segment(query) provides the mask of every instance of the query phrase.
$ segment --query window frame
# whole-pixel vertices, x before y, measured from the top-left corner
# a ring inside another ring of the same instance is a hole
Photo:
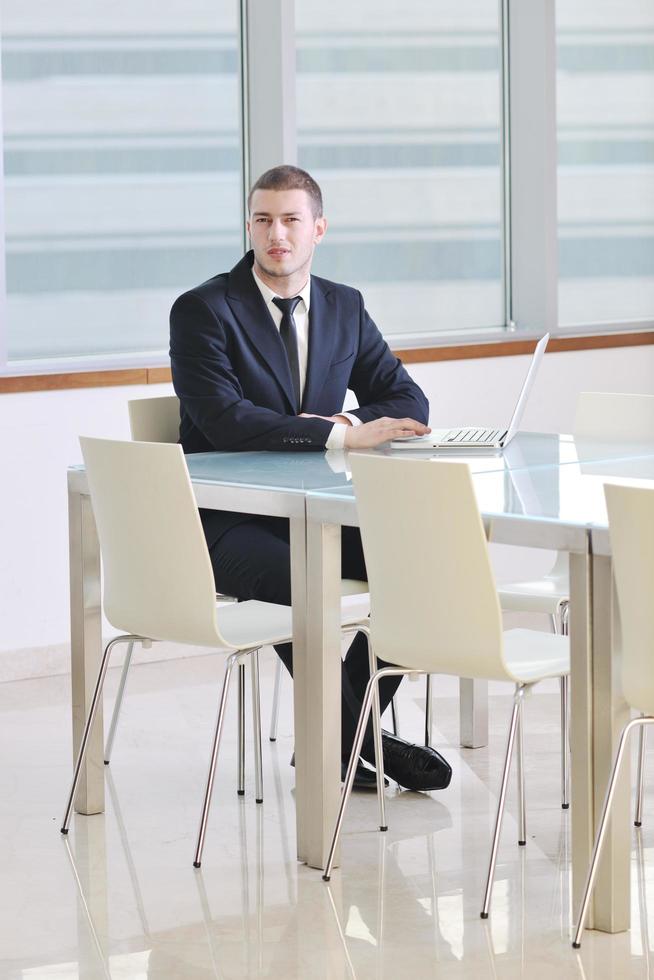
[[[384,334],[390,345],[408,351],[466,348],[495,343],[499,348],[509,340],[530,340],[549,330],[554,338],[580,339],[613,334],[643,334],[644,342],[654,327],[654,318],[582,324],[575,328],[558,326],[558,261],[556,79],[556,9],[551,0],[498,0],[500,21],[501,83],[502,253],[505,323],[494,327],[412,335]],[[295,75],[295,0],[232,0],[238,5],[238,27],[242,200],[244,250],[246,246],[247,191],[253,177],[281,161],[297,162]],[[8,361],[7,352],[4,195],[0,195],[0,378],[55,374],[62,377],[73,372],[124,372],[130,369],[164,368],[168,363],[168,350]],[[4,188],[3,133],[0,129],[0,188]],[[2,89],[0,85],[0,115],[2,111]]]

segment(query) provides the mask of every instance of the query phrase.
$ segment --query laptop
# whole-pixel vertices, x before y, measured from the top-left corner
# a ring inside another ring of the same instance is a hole
[[[455,450],[496,452],[504,449],[513,438],[517,431],[522,418],[528,397],[550,336],[548,333],[540,339],[535,349],[510,422],[506,427],[492,428],[479,426],[456,427],[448,429],[434,430],[426,436],[413,436],[397,439],[390,442],[391,449],[402,449]]]

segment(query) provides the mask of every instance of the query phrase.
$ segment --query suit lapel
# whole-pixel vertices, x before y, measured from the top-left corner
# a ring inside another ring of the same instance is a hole
[[[331,360],[336,337],[333,299],[328,291],[312,277],[309,319],[309,338],[307,372],[302,404],[303,410],[310,411],[322,390]]]
[[[244,257],[230,272],[227,295],[227,301],[236,319],[242,327],[251,344],[260,356],[265,361],[288,401],[290,414],[295,414],[295,394],[285,349],[279,333],[269,313],[262,295],[256,284],[252,275],[252,252],[248,252]]]

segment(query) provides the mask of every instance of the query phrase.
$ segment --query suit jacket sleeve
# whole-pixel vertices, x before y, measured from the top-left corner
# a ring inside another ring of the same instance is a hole
[[[349,411],[364,423],[381,417],[408,418],[427,424],[429,415],[429,402],[420,388],[411,378],[399,359],[393,355],[377,327],[364,308],[363,299],[359,294],[361,309],[361,329],[358,353],[351,374],[349,387],[354,391],[360,407]]]
[[[196,294],[190,292],[180,296],[173,306],[170,319],[171,335],[170,353],[174,388],[185,410],[195,425],[216,450],[230,451],[245,450],[322,451],[333,426],[331,422],[282,414],[265,407],[258,406],[244,397],[239,380],[230,361],[225,331],[218,315]]]

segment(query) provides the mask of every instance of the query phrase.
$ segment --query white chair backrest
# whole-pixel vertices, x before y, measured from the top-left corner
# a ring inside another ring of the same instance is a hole
[[[80,437],[103,561],[104,575],[104,609],[111,624],[122,631],[159,639],[200,645],[223,646],[216,622],[214,577],[198,512],[181,446]]]
[[[180,403],[176,395],[130,400],[128,406],[132,439],[136,441],[166,443],[176,443],[179,439],[180,413]]]
[[[504,662],[501,612],[488,554],[488,548],[467,464],[351,454],[351,464],[371,598],[371,627],[374,652],[381,660],[434,673],[447,673],[467,677],[512,679]]]
[[[654,442],[654,395],[596,392],[581,392],[578,398],[574,431],[576,437],[609,441],[632,442]]]
[[[627,702],[638,710],[647,714],[654,714],[654,489],[606,484],[605,489],[615,581],[619,604],[622,639],[622,656],[623,690]]]

